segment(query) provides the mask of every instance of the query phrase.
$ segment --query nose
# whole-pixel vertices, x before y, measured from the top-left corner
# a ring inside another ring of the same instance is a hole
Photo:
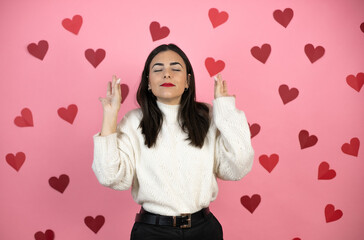
[[[164,78],[168,78],[166,77],[171,78],[170,72],[167,70],[166,69],[164,76]]]

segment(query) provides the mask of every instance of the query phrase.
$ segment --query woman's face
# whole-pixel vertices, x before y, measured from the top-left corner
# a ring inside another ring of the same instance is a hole
[[[169,50],[158,53],[153,59],[149,67],[149,87],[157,98],[157,100],[163,103],[173,105],[180,104],[181,97],[184,92],[185,88],[188,88],[186,66],[181,56],[175,52],[170,50]],[[164,85],[162,84],[169,84],[172,86]]]

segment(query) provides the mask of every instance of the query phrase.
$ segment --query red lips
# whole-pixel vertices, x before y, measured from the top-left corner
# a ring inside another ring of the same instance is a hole
[[[174,84],[170,83],[165,83],[160,86],[168,87],[171,87],[176,86]]]

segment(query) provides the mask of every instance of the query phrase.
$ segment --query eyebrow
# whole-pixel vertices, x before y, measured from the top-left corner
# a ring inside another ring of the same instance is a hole
[[[178,62],[172,62],[170,63],[171,67],[173,65],[180,65],[183,69],[183,66]],[[165,66],[164,65],[163,63],[155,63],[152,67],[152,68],[157,65],[161,66]]]

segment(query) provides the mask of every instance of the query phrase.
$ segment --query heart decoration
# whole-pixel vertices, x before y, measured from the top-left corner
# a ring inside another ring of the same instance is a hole
[[[105,223],[105,219],[104,216],[100,215],[99,215],[95,217],[97,218],[92,218],[94,217],[90,216],[85,217],[84,221],[87,226],[96,234],[101,228],[104,224]]]
[[[306,130],[301,130],[299,134],[299,140],[301,148],[302,149],[307,148],[313,146],[317,143],[318,139],[315,135],[312,135],[310,136],[308,131]]]
[[[333,179],[336,175],[336,174],[335,170],[331,169],[329,169],[329,164],[326,162],[321,162],[320,166],[319,164],[318,175],[318,179],[321,180],[328,180]]]
[[[21,111],[21,116],[17,116],[14,120],[14,124],[19,127],[33,127],[33,119],[31,110],[27,108],[23,108]]]
[[[68,122],[71,124],[73,124],[73,122],[77,114],[78,110],[77,106],[74,104],[72,104],[68,106],[67,109],[62,107],[57,110],[59,117]]]
[[[10,153],[6,155],[6,162],[17,171],[19,171],[23,164],[24,164],[26,157],[24,153],[22,152],[18,152],[14,157],[14,154]]]
[[[95,51],[92,49],[88,49],[85,51],[85,55],[86,59],[94,66],[95,69],[104,59],[106,54],[106,51],[103,49],[98,49]]]
[[[360,141],[359,139],[355,137],[350,140],[350,144],[348,143],[344,143],[341,148],[342,152],[347,154],[350,155],[357,157],[358,155],[360,145]]]
[[[212,24],[213,28],[215,28],[221,25],[227,21],[229,16],[227,12],[223,11],[219,12],[218,9],[214,8],[211,8],[208,13],[209,18]]]
[[[129,88],[128,85],[124,84],[121,84],[120,88],[121,90],[121,97],[122,95],[121,103],[123,103],[127,97],[129,92]]]
[[[33,56],[41,60],[43,60],[48,50],[49,46],[47,41],[45,40],[41,40],[37,43],[39,44],[34,43],[28,44],[27,48],[29,53]]]
[[[255,47],[251,48],[251,52],[252,56],[264,64],[266,64],[265,63],[270,55],[271,51],[271,46],[268,44],[263,44],[261,48],[257,47],[259,46],[253,46]]]
[[[306,44],[304,50],[306,55],[311,62],[312,63],[313,63],[319,59],[324,55],[325,51],[325,49],[321,46],[317,46],[316,48],[311,44]]]
[[[346,77],[346,81],[348,85],[358,92],[360,92],[361,89],[364,84],[364,73],[362,72],[361,72],[357,74],[356,77],[353,75],[349,75]]]
[[[153,41],[156,41],[165,38],[169,35],[170,31],[168,27],[165,26],[161,27],[159,22],[155,21],[153,21],[150,25],[149,27],[151,35]]]
[[[284,104],[285,104],[293,100],[298,97],[299,92],[297,88],[293,88],[289,89],[289,87],[287,85],[283,84],[284,85],[280,85],[279,90],[279,94]]]
[[[67,30],[77,35],[82,25],[83,20],[81,15],[74,15],[72,19],[72,20],[68,18],[63,19],[62,24],[63,27]]]
[[[53,231],[49,229],[44,233],[40,231],[36,232],[34,236],[36,240],[54,240],[55,235]]]
[[[276,21],[284,27],[286,28],[290,22],[293,17],[293,10],[290,8],[286,8],[283,12],[280,10],[276,10],[273,12],[273,16]]]
[[[291,240],[301,240],[301,239],[297,237],[293,239]]]
[[[257,135],[260,131],[261,128],[259,124],[253,123],[251,126],[248,122],[249,126],[249,127],[251,134],[251,138],[252,138]]]
[[[250,197],[247,195],[242,196],[240,200],[242,205],[250,212],[253,213],[260,203],[261,201],[261,196],[259,194],[255,194]]]
[[[68,175],[64,174],[61,174],[59,178],[55,177],[51,177],[49,180],[49,185],[54,189],[62,193],[64,192],[68,185],[70,180]]]
[[[335,221],[339,219],[343,216],[343,212],[340,209],[336,210],[335,209],[334,205],[330,204],[327,204],[325,208],[325,215],[326,221],[327,223]]]
[[[361,22],[360,28],[363,33],[364,33],[364,21],[362,24]]]
[[[259,157],[259,161],[262,166],[270,173],[275,167],[278,164],[279,160],[279,156],[276,154],[272,154],[268,157],[267,155],[262,155]]]
[[[225,63],[221,60],[219,60],[215,61],[214,58],[210,57],[207,57],[205,61],[205,66],[207,70],[209,73],[210,77],[211,77],[218,74],[219,73],[224,69],[225,65]]]

